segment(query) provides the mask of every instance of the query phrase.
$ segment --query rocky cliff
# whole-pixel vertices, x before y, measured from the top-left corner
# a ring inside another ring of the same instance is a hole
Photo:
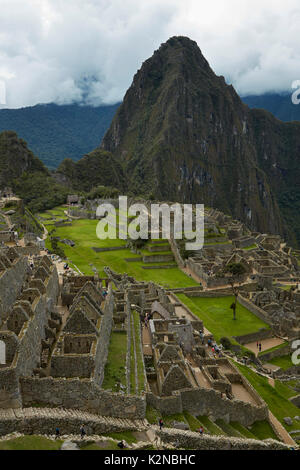
[[[164,44],[145,62],[137,73],[100,146],[114,155],[123,166],[128,179],[128,186],[141,193],[151,190],[157,199],[177,200],[188,203],[202,203],[215,207],[244,221],[253,229],[263,232],[279,233],[293,243],[300,242],[299,188],[300,172],[300,123],[284,123],[275,119],[270,113],[260,110],[251,110],[241,100],[232,86],[226,84],[224,78],[215,75],[195,42],[185,37],[173,37]]]

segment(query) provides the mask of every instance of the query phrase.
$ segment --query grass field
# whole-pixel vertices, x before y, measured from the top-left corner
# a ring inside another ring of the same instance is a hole
[[[9,440],[0,442],[0,450],[59,450],[61,446],[63,441],[59,440],[53,441],[44,437],[40,436],[32,435],[24,436]]]
[[[284,370],[286,370],[293,366],[294,365],[292,362],[291,355],[292,354],[281,357],[275,358],[267,362],[279,367]]]
[[[102,388],[106,389],[110,389],[113,391],[118,391],[119,389],[115,386],[121,384],[126,388],[126,364],[127,342],[127,336],[126,332],[112,332],[110,340],[107,362],[105,366],[105,370],[104,379],[102,384]]]
[[[97,220],[79,219],[81,220],[74,220],[71,227],[57,227],[55,235],[63,239],[72,239],[75,243],[75,247],[70,247],[64,244],[60,244],[66,255],[70,263],[76,265],[83,274],[89,275],[93,274],[93,268],[96,268],[100,276],[105,276],[103,270],[104,266],[109,266],[119,273],[126,273],[134,277],[140,281],[153,281],[165,287],[186,287],[199,285],[195,281],[185,274],[177,267],[165,269],[143,269],[142,265],[155,265],[174,264],[174,262],[162,263],[152,263],[146,264],[139,261],[129,262],[125,258],[136,258],[140,255],[135,255],[126,248],[126,241],[117,239],[113,240],[108,239],[104,240],[99,240],[96,234]],[[56,217],[64,217],[63,212],[64,208],[57,208],[39,215],[43,219],[51,214]],[[96,253],[92,248],[95,247],[102,248],[123,247],[123,249],[116,251]],[[45,220],[42,220],[49,232],[54,227],[53,222],[49,223]],[[146,246],[141,252],[145,255],[149,256],[155,254],[148,251]],[[46,247],[51,249],[49,238],[46,242]],[[159,254],[171,254],[170,250]]]
[[[188,297],[184,294],[177,294],[178,298],[197,316],[202,320],[205,326],[214,336],[216,341],[219,342],[222,337],[229,337],[239,336],[255,332],[262,328],[268,328],[270,327],[244,307],[238,303],[236,313],[237,320],[233,320],[233,313],[230,307],[234,301],[234,297],[206,298],[195,297],[191,298]]]
[[[235,364],[256,390],[267,404],[274,415],[288,431],[299,429],[299,422],[295,421],[292,426],[287,426],[282,419],[285,417],[292,417],[299,416],[299,409],[287,399],[293,396],[297,393],[293,391],[286,385],[277,380],[275,382],[275,387],[272,387],[268,382],[267,378],[259,375],[245,366],[239,364]]]

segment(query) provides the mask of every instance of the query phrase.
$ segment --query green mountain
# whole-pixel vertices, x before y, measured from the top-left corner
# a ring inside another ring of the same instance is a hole
[[[263,232],[280,233],[292,243],[300,242],[300,161],[300,123],[282,123],[267,111],[250,109],[242,101],[232,86],[227,85],[223,77],[216,76],[195,42],[185,37],[173,37],[164,44],[145,62],[137,73],[102,142],[101,148],[112,153],[122,165],[127,176],[128,186],[140,193],[152,192],[160,200],[177,200],[187,203],[205,203],[246,222],[253,229]]]
[[[45,104],[18,109],[0,109],[0,131],[11,130],[15,131],[18,135],[26,141],[32,150],[44,163],[49,169],[55,169],[64,158],[71,158],[74,160],[78,160],[96,147],[109,126],[114,115],[119,105],[93,107],[89,106],[82,106],[78,104],[68,105]]]
[[[56,172],[55,175],[56,180],[65,185],[77,191],[84,192],[88,192],[92,189],[102,185],[120,189],[121,190],[126,188],[126,179],[121,164],[109,152],[99,149],[97,149],[86,155],[80,160],[77,163],[70,159],[66,159],[61,163]]]
[[[292,93],[284,93],[280,94],[270,93],[260,95],[251,95],[242,97],[243,102],[251,108],[262,109],[266,110],[270,112],[277,118],[282,121],[286,122],[295,121],[300,121],[300,105],[295,105],[292,101]]]
[[[55,182],[50,172],[38,158],[28,148],[26,143],[23,139],[19,139],[16,133],[12,131],[0,132],[0,191],[6,187],[11,187],[15,193],[24,199],[24,203],[32,210],[36,212],[44,209],[51,208],[64,202],[68,192],[67,188]]]

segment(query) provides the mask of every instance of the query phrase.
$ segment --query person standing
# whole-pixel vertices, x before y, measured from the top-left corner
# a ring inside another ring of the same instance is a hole
[[[83,439],[86,434],[85,428],[83,424],[82,424],[80,428],[81,439]]]
[[[60,435],[60,431],[58,427],[56,427],[55,434],[55,439],[57,439]]]
[[[161,420],[160,418],[159,423],[160,430],[162,430],[162,428],[164,424],[162,418]]]

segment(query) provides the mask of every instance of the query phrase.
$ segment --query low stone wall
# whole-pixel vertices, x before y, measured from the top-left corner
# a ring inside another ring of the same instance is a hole
[[[92,247],[93,251],[95,251],[97,253],[105,252],[109,252],[118,251],[126,249],[127,248],[123,245],[124,246],[108,247],[104,248],[96,247]]]
[[[272,322],[271,321],[264,310],[257,306],[253,303],[247,299],[240,295],[239,294],[238,299],[239,303],[242,305],[263,321],[269,325],[272,326]]]
[[[174,259],[173,253],[172,255],[166,255],[158,254],[156,255],[145,255],[142,257],[142,261],[145,263],[162,262],[162,263],[171,261],[175,260]]]
[[[156,269],[172,269],[177,268],[177,265],[173,264],[174,265],[162,265],[146,266],[142,266],[142,269],[151,270]]]
[[[71,434],[78,435],[81,425],[84,424],[86,431],[88,435],[100,435],[104,433],[109,433],[128,430],[136,431],[145,427],[143,422],[130,422],[129,420],[123,421],[106,418],[77,410],[67,410],[43,408],[23,408],[18,411],[16,416],[12,410],[7,410],[5,414],[0,413],[0,435],[2,436],[16,432],[28,435],[32,434],[45,435],[54,435],[57,426],[60,430],[61,435],[69,435]]]
[[[65,379],[48,377],[46,378],[36,378],[29,377],[25,378],[21,378],[20,382],[23,406],[31,406],[37,404],[48,406],[57,406],[65,408],[75,408],[88,411],[100,415],[120,418],[141,419],[145,418],[146,406],[146,402],[145,397],[115,393],[102,389],[92,381],[88,379]]]
[[[181,256],[180,252],[177,245],[176,241],[171,237],[169,241],[170,246],[177,264],[180,268],[185,267],[185,262]]]
[[[288,400],[292,403],[297,407],[300,408],[300,395],[298,395],[293,397],[292,397]]]
[[[241,336],[237,336],[233,338],[240,344],[243,345],[251,343],[257,341],[259,341],[270,338],[274,336],[272,329],[262,329],[256,332]]]
[[[186,295],[189,297],[194,297],[209,298],[228,297],[232,295],[232,290],[230,289],[225,289],[227,290],[215,291],[208,292],[206,291],[200,291],[199,293],[199,290],[194,292],[186,292]]]
[[[300,367],[298,366],[293,366],[290,368],[285,370],[281,369],[275,372],[273,372],[273,376],[276,378],[279,377],[277,378],[288,376],[299,376],[300,374]]]
[[[261,362],[266,363],[270,361],[275,358],[285,356],[289,354],[289,353],[292,354],[290,345],[288,343],[287,345],[280,348],[274,350],[268,353],[264,354],[260,354],[259,357],[258,357]]]
[[[173,429],[164,429],[156,433],[164,443],[176,444],[179,448],[201,450],[288,450],[290,447],[278,441],[270,439],[263,441],[252,439],[246,439],[218,436],[198,435],[200,434],[189,431],[181,431]]]
[[[134,257],[130,258],[125,258],[123,259],[127,262],[142,262],[142,257],[137,257],[133,258]]]

